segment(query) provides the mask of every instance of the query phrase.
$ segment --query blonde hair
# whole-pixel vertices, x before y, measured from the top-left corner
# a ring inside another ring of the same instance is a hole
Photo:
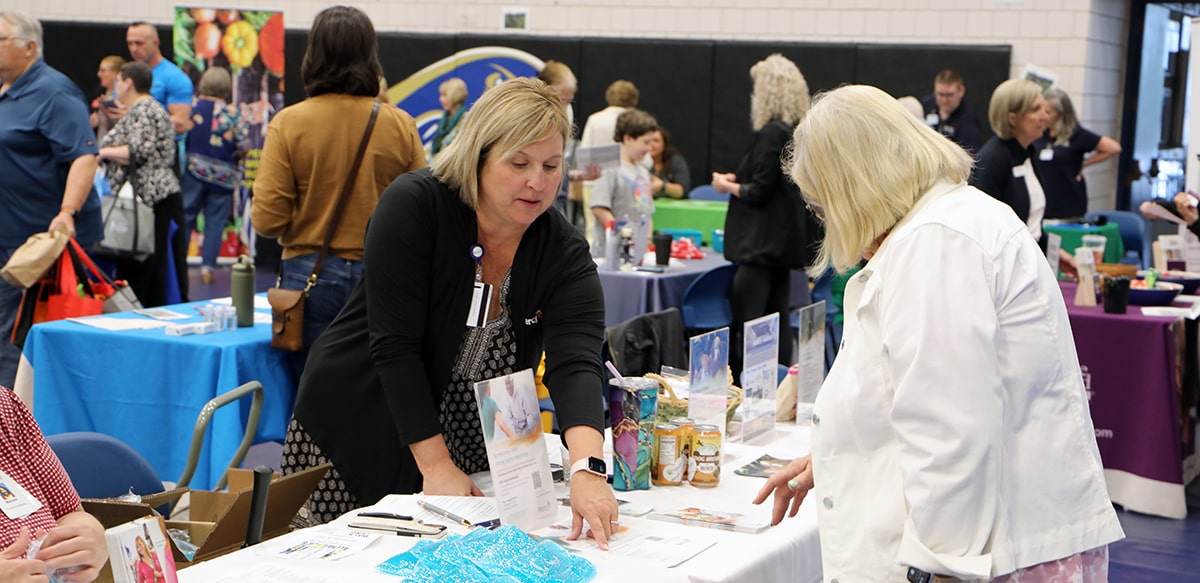
[[[468,96],[468,92],[466,84],[461,78],[453,77],[443,82],[439,87],[439,93],[445,93],[453,107],[461,107],[465,102]]]
[[[819,273],[831,263],[838,271],[844,271],[859,263],[861,254],[905,216],[930,187],[941,179],[955,184],[967,181],[972,163],[970,155],[910,114],[894,98],[878,88],[862,85],[850,85],[822,94],[794,132],[793,149],[786,164],[809,204],[824,210],[825,238],[811,273]]]
[[[1014,138],[1012,125],[1008,118],[1009,114],[1023,114],[1029,112],[1033,105],[1042,94],[1042,90],[1040,86],[1031,81],[1023,79],[1010,79],[1000,84],[994,91],[990,100],[988,118],[993,132],[1002,139],[1006,140]]]
[[[633,83],[625,80],[619,80],[612,83],[606,90],[605,96],[608,106],[630,107],[637,107],[639,96],[639,92]]]
[[[573,87],[577,87],[577,80],[571,69],[565,64],[561,62],[553,60],[549,60],[545,62],[543,69],[538,73],[538,78],[551,86],[564,85]]]
[[[479,178],[481,168],[493,155],[506,159],[525,146],[558,135],[565,145],[570,127],[566,113],[556,92],[541,80],[516,77],[484,92],[472,109],[472,113],[464,118],[457,136],[433,161],[432,172],[440,181],[458,192],[462,201],[473,209],[478,209]]]
[[[120,69],[126,62],[125,59],[119,56],[111,55],[103,58],[100,63],[100,67],[106,68],[118,74]]]
[[[793,125],[799,122],[810,108],[811,100],[806,80],[794,62],[777,53],[769,56],[751,67],[750,72],[753,83],[753,90],[751,98],[751,118],[753,130],[758,130],[774,120],[781,120],[789,125]]]

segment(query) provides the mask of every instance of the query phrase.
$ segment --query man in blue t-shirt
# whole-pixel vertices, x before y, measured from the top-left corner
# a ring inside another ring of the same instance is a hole
[[[144,22],[138,22],[128,26],[126,39],[129,52],[133,60],[145,63],[151,67],[153,76],[150,93],[168,111],[176,133],[176,139],[180,141],[192,125],[191,117],[193,93],[193,85],[189,77],[176,65],[163,57],[160,46],[160,41],[157,29],[151,24]],[[124,106],[108,110],[117,119],[124,115]]]
[[[5,264],[14,251],[31,235],[64,226],[86,247],[102,239],[99,198],[92,190],[98,153],[84,95],[66,76],[45,64],[42,58],[42,28],[38,21],[24,13],[0,10],[0,204],[0,265]],[[0,280],[0,386],[12,387],[21,351],[8,341],[23,291]]]

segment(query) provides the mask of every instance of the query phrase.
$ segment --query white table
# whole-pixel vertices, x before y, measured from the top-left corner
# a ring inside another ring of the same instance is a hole
[[[815,506],[811,498],[804,502],[797,516],[759,534],[736,533],[655,521],[644,518],[622,517],[622,523],[636,530],[652,528],[676,533],[681,536],[710,537],[718,541],[716,545],[675,568],[647,568],[645,564],[616,560],[595,548],[584,553],[596,565],[598,574],[594,581],[718,582],[771,581],[818,583],[822,576]],[[338,561],[292,561],[263,555],[271,550],[293,545],[307,537],[307,531],[297,531],[249,548],[184,569],[179,574],[180,583],[215,583],[243,581],[249,569],[277,568],[279,582],[306,583],[319,581],[396,582],[397,577],[380,573],[374,567],[413,546],[417,539],[385,536],[361,553]],[[775,441],[766,446],[732,444],[727,446],[720,486],[710,489],[693,488],[687,485],[676,487],[655,487],[648,491],[618,492],[617,496],[634,504],[649,504],[661,509],[672,509],[692,505],[742,513],[769,512],[769,507],[751,507],[750,502],[763,483],[763,479],[737,476],[732,471],[765,453],[783,457],[796,457],[809,451],[808,429],[782,423],[777,429]],[[343,516],[333,523],[319,528],[334,528],[347,522],[350,516]],[[569,520],[569,509],[560,508],[560,520]],[[256,579],[265,583],[274,579]]]

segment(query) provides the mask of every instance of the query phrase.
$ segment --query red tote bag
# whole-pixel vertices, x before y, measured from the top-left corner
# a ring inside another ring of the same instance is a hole
[[[90,259],[80,260],[86,256],[77,242],[72,238],[53,268],[40,280],[25,290],[13,328],[10,339],[15,346],[22,347],[29,329],[37,323],[68,318],[102,314],[104,298],[112,293],[112,289],[104,280],[97,283],[89,280],[84,263],[91,264]]]

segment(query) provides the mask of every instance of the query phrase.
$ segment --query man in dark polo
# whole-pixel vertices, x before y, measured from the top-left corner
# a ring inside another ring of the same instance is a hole
[[[922,101],[926,124],[938,131],[974,155],[982,145],[980,125],[977,115],[963,99],[965,95],[965,87],[962,76],[954,70],[946,69],[938,73],[935,79],[934,93],[925,97]]]

